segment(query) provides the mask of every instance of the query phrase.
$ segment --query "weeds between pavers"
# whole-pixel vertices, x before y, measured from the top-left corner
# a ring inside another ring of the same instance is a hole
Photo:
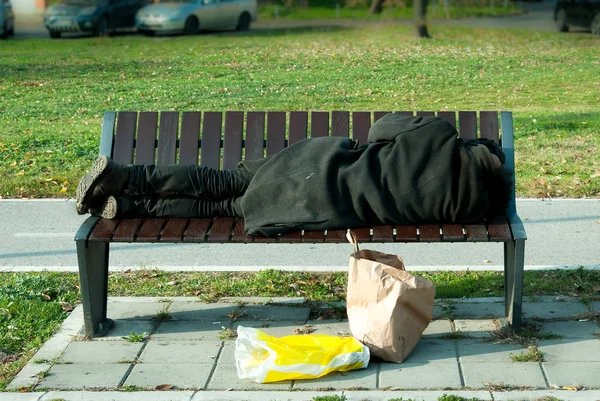
[[[558,339],[563,338],[563,336],[550,332],[540,333],[540,327],[536,324],[532,322],[523,322],[522,326],[520,331],[516,331],[508,326],[498,330],[490,331],[488,341],[499,344],[510,344],[519,345],[523,347],[527,347],[535,345],[540,340]]]
[[[145,332],[138,334],[139,333],[130,332],[130,334],[126,336],[121,337],[128,342],[132,343],[143,342],[147,336],[147,333]]]
[[[543,362],[544,360],[543,354],[541,350],[536,346],[529,346],[526,351],[523,351],[519,354],[510,354],[510,357],[513,362]]]

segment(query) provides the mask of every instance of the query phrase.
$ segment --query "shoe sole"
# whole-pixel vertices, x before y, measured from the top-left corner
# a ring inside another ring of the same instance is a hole
[[[105,219],[113,219],[116,217],[117,211],[117,202],[115,197],[111,196],[109,196],[102,207],[102,212],[101,210],[100,216]]]
[[[76,209],[78,214],[86,214],[89,210],[86,204],[93,192],[92,188],[101,177],[106,172],[109,161],[107,155],[102,155],[96,159],[90,170],[79,182],[76,193]]]

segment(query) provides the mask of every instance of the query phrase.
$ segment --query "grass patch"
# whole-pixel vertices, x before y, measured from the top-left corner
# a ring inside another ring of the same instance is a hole
[[[530,346],[524,351],[517,355],[510,353],[510,357],[513,362],[544,362],[543,353],[535,346]]]
[[[560,339],[564,337],[551,332],[540,333],[540,328],[537,324],[530,322],[525,322],[522,326],[521,330],[517,332],[512,329],[513,328],[508,327],[490,332],[489,341],[501,344],[513,344],[528,347],[534,346],[539,340],[543,340]]]
[[[597,39],[590,34],[560,34],[528,31],[432,26],[433,42],[414,39],[412,27],[380,24],[354,28],[325,27],[210,34],[191,37],[146,38],[138,35],[58,41],[38,38],[4,42],[0,51],[0,122],[3,127],[0,137],[0,196],[7,198],[30,197],[73,197],[77,181],[97,156],[103,111],[110,110],[414,110],[510,110],[514,112],[517,170],[517,196],[553,196],[600,197],[600,164],[597,151],[600,147],[600,112],[596,106],[600,89],[600,62],[597,52]]]

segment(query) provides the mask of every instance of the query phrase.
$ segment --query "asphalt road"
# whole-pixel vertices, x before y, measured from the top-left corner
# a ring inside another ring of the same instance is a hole
[[[536,30],[541,31],[556,31],[553,19],[554,0],[544,0],[540,2],[518,2],[519,7],[526,12],[522,15],[502,17],[474,18],[446,21],[442,20],[429,21],[430,25],[457,25],[475,27]],[[288,29],[311,27],[355,27],[359,25],[369,25],[382,23],[377,21],[362,21],[338,19],[329,19],[325,20],[260,20],[252,24],[252,30],[257,31]],[[43,25],[42,17],[35,15],[22,15],[16,17],[15,38],[48,37],[48,33]],[[404,25],[412,24],[411,20],[395,20],[383,22]],[[133,32],[125,32],[124,34],[137,34]]]
[[[347,244],[112,244],[110,264],[112,270],[145,267],[157,267],[167,270],[255,270],[267,268],[318,271],[345,270],[352,247]],[[74,234],[86,217],[75,214],[74,200],[0,200],[0,271],[23,270],[77,270]],[[569,200],[565,199],[546,200],[522,199],[517,201],[519,215],[523,218],[528,235],[525,264],[528,269],[581,265],[592,268],[600,268],[600,199]],[[502,268],[502,244],[364,244],[365,248],[400,254],[409,268],[423,270],[440,268],[492,270]]]

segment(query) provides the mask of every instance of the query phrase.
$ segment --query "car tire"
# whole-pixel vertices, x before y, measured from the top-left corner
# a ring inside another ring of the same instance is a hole
[[[564,9],[559,9],[556,14],[556,18],[555,19],[557,30],[560,32],[568,32],[569,28],[566,21],[567,21],[566,13]]]
[[[95,35],[97,36],[104,37],[108,37],[109,35],[109,21],[107,17],[103,16],[99,21],[95,31]]]
[[[591,28],[591,33],[597,36],[600,36],[600,13],[597,13],[594,17],[592,21]]]
[[[238,21],[236,28],[237,31],[245,31],[249,30],[250,26],[250,15],[247,13],[242,13],[239,18]]]
[[[150,37],[154,37],[156,35],[156,31],[150,30],[143,30],[142,32],[145,36]]]
[[[50,38],[55,39],[59,39],[61,36],[61,32],[57,31],[49,31],[49,34]]]
[[[199,29],[199,23],[196,17],[191,16],[186,19],[183,32],[184,35],[194,35],[198,33]]]

